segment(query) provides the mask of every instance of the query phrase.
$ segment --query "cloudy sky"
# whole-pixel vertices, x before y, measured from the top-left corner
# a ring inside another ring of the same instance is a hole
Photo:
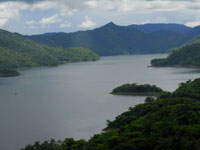
[[[48,32],[71,32],[79,30],[83,30],[92,29],[103,25],[107,23],[112,21],[119,25],[137,24],[152,23],[175,23],[184,24],[188,26],[195,26],[200,25],[200,0],[0,0],[0,28],[8,30],[14,32],[18,32],[24,34],[36,34]]]

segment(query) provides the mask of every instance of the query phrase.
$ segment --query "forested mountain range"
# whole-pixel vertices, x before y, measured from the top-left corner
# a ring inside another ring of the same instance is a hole
[[[177,24],[152,24],[138,25],[120,26],[111,22],[101,27],[92,30],[73,32],[75,33],[47,33],[40,35],[27,36],[16,33],[12,33],[4,30],[0,30],[0,76],[4,76],[17,75],[16,69],[25,67],[46,66],[58,65],[59,64],[68,61],[78,61],[97,60],[99,59],[95,52],[101,56],[104,56],[126,54],[139,54],[164,53],[175,47],[179,47],[184,44],[193,43],[200,40],[200,26],[193,28]],[[192,59],[197,63],[196,59]]]
[[[64,32],[56,33],[49,33],[38,35],[27,36],[28,38],[40,43],[55,47],[82,47],[91,49],[95,52],[102,56],[114,55],[125,54],[133,54],[166,53],[170,48],[178,47],[200,34],[200,26],[193,28],[188,27],[183,25],[175,24],[153,24],[137,25],[121,26],[117,25],[111,22],[99,28],[93,30],[81,31],[70,33],[62,33]]]

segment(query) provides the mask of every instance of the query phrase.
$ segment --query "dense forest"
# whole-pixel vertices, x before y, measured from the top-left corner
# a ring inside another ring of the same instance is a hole
[[[200,32],[200,26],[193,28],[188,27],[183,25],[175,24],[153,24],[137,25],[121,26],[117,25],[111,22],[99,28],[93,30],[81,31],[70,33],[62,33],[64,32],[57,33],[48,33],[40,35],[36,35],[28,36],[27,37],[37,42],[51,46],[56,47],[72,47],[77,46],[91,49],[95,52],[101,56],[117,55],[124,54],[137,54],[166,53],[169,49],[180,46],[186,42],[197,36]]]
[[[54,66],[65,62],[78,61],[92,61],[97,60],[99,59],[98,55],[91,51],[91,50],[83,48],[54,48],[47,46],[39,44],[16,33],[12,33],[2,30],[0,30],[0,76],[15,76],[19,74],[16,70],[19,68],[29,67],[44,66]]]
[[[156,99],[151,97],[147,97],[144,104],[139,104],[133,107],[130,107],[129,110],[116,117],[115,121],[107,121],[107,126],[101,134],[97,134],[92,137],[87,141],[83,140],[75,140],[71,138],[68,138],[62,141],[61,140],[57,141],[53,140],[42,142],[36,142],[32,145],[28,145],[21,150],[148,150],[199,150],[200,144],[200,84],[200,78],[195,80],[180,84],[178,89],[171,93],[167,92],[164,93]]]
[[[145,84],[143,85],[138,85],[135,83],[133,84],[125,84],[114,89],[113,90],[111,93],[111,94],[122,95],[142,95],[146,96],[155,95],[155,96],[160,94],[164,91],[162,89],[154,85]]]

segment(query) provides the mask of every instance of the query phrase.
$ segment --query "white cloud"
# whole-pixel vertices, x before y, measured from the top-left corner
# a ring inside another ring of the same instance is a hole
[[[69,6],[61,6],[60,9],[60,15],[64,17],[68,16],[72,16],[76,11],[77,13],[77,9],[70,9]]]
[[[199,26],[200,25],[200,21],[191,21],[193,22],[188,22],[184,25],[192,27]]]
[[[5,19],[1,18],[0,21],[0,27],[4,26],[8,21],[9,20]]]
[[[38,23],[38,22],[34,20],[29,20],[31,21],[26,21],[26,25],[28,25],[24,27],[26,28],[33,29],[38,29],[39,28]]]
[[[85,16],[85,21],[83,22],[79,25],[78,26],[78,27],[85,28],[90,28],[96,26],[96,23],[91,20],[88,16]]]
[[[100,9],[109,10],[113,10],[117,9],[120,5],[119,5],[120,3],[123,4],[121,1],[122,0],[89,0],[85,2],[84,1],[84,5],[89,7],[90,8]]]
[[[10,21],[14,19],[14,20],[19,18],[20,16],[20,11],[25,10],[29,8],[29,5],[25,3],[19,2],[4,2],[0,3],[0,27],[4,26],[5,25]]]
[[[29,20],[31,21],[26,21],[27,26],[28,25],[32,25],[37,23],[33,20]]]
[[[30,29],[38,29],[38,27],[34,25],[29,26]]]
[[[59,0],[55,1],[49,1],[45,0],[47,1],[36,2],[38,3],[33,3],[31,7],[31,10],[34,11],[38,9],[39,10],[46,11],[52,9],[59,11],[61,16],[65,17],[67,16],[71,16],[78,10],[74,8],[69,6],[69,5],[66,4],[68,3],[63,3],[63,2]]]
[[[67,22],[63,23],[59,25],[60,28],[64,28],[71,27],[71,23]]]
[[[33,3],[31,7],[32,10],[37,10],[35,9],[44,10],[48,10],[54,8],[58,7],[57,6],[57,3],[50,1],[40,1],[42,2]]]
[[[90,8],[100,9],[118,12],[121,13],[133,12],[137,13],[139,12],[146,13],[160,11],[175,11],[183,9],[200,9],[200,7],[196,7],[199,6],[200,6],[200,1],[189,1],[185,0],[180,1],[162,0],[148,0],[150,1],[144,0],[89,0],[83,3]]]
[[[146,20],[138,24],[142,24],[155,23],[167,23],[168,19],[167,21],[167,18],[163,17],[157,17],[157,18]],[[132,24],[134,23],[129,23]]]
[[[26,21],[26,26],[27,24],[26,28],[34,29],[38,29],[40,27],[44,28],[48,26],[47,25],[51,24],[60,23],[62,20],[58,14],[56,14],[50,17],[44,18],[42,18],[42,19],[38,21],[34,20]],[[60,28],[64,28],[71,27],[71,23],[66,21],[62,22],[59,26]]]
[[[38,22],[42,25],[54,24],[62,21],[58,16],[58,14],[56,14],[52,16],[47,18],[43,18]]]
[[[99,1],[96,1],[92,0],[94,1],[91,0],[89,1],[84,2],[85,5],[90,7],[93,8],[97,7],[99,3],[97,2]]]

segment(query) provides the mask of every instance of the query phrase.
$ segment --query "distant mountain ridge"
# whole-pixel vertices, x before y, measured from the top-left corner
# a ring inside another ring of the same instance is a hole
[[[81,31],[70,33],[66,33],[62,32],[58,33],[49,33],[38,35],[27,36],[28,38],[33,40],[39,43],[55,47],[82,47],[90,49],[102,56],[116,55],[125,54],[141,54],[162,53],[166,53],[170,49],[181,46],[181,45],[195,37],[200,34],[200,26],[193,28],[178,24],[153,24],[137,25],[121,26],[117,25],[111,22],[101,27],[97,28],[93,30]]]
[[[161,23],[153,24],[147,23],[149,24],[138,25],[132,24],[134,25],[129,25],[129,27],[131,27],[135,29],[139,30],[146,33],[151,33],[153,32],[162,30],[171,31],[184,34],[185,33],[189,32],[192,28],[190,27],[184,26],[186,25],[176,24],[171,23],[167,24]]]

